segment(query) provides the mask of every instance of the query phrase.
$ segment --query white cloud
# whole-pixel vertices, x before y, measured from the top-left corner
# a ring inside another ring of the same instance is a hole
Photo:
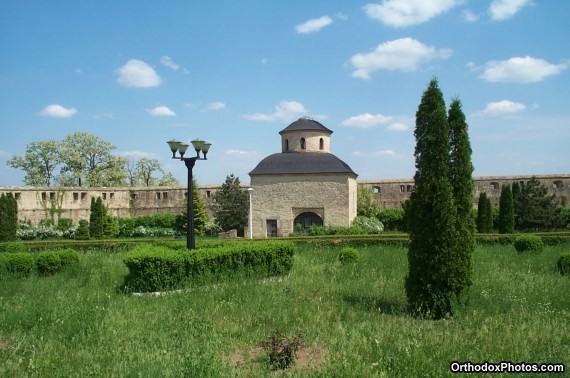
[[[461,2],[461,0],[437,0],[433,1],[421,0],[384,0],[379,4],[368,4],[363,8],[369,18],[376,19],[387,25],[394,27],[403,27],[423,23],[436,16],[452,8]]]
[[[341,13],[343,12],[338,12],[336,15],[337,18],[341,20],[346,21],[348,19],[348,15]]]
[[[295,26],[296,33],[306,34],[316,32],[332,23],[333,19],[326,15],[319,18],[309,20],[301,24]]]
[[[94,118],[99,120],[102,119],[113,119],[114,117],[113,113],[107,112],[109,113],[101,113],[94,115]]]
[[[253,154],[252,152],[240,150],[234,149],[228,149],[225,153],[228,155],[236,155],[241,156]]]
[[[498,21],[502,21],[508,19],[512,17],[524,7],[532,4],[532,0],[493,0],[489,7],[489,12],[492,20]]]
[[[157,86],[161,83],[161,79],[151,66],[140,60],[134,59],[130,59],[126,64],[115,71],[119,76],[117,81],[121,86],[128,87],[142,88],[143,87],[153,87]]]
[[[401,132],[409,130],[409,126],[403,123],[393,123],[387,127],[386,130],[389,131],[394,131]]]
[[[394,157],[397,155],[395,151],[390,149],[385,149],[387,150],[383,150],[375,152],[374,155],[378,156],[387,157]]]
[[[477,21],[479,17],[469,9],[467,9],[462,12],[462,16],[465,21],[471,23],[473,23]]]
[[[57,104],[52,104],[45,107],[39,114],[42,116],[46,117],[63,118],[67,118],[71,117],[77,113],[77,109],[72,107],[73,108],[66,108],[61,105]]]
[[[224,102],[219,102],[219,101],[217,102],[213,102],[208,104],[206,108],[206,110],[219,110],[224,109],[226,105],[225,104]]]
[[[163,65],[176,71],[181,67],[177,64],[173,62],[171,58],[167,56],[163,56],[160,60]]]
[[[249,115],[244,115],[245,118],[254,121],[266,121],[285,120],[289,120],[302,114],[306,114],[307,110],[302,104],[296,101],[282,101],[277,105],[275,107],[275,111],[269,114],[265,113],[256,113]]]
[[[175,116],[175,112],[165,106],[158,106],[152,109],[147,109],[147,111],[150,115],[155,116]]]
[[[381,114],[374,115],[369,113],[359,114],[360,115],[353,116],[345,120],[340,123],[344,126],[362,128],[369,128],[379,124],[390,122],[394,118],[390,116],[385,116]]]
[[[560,64],[552,64],[542,59],[538,59],[529,56],[525,57],[516,57],[503,61],[491,61],[486,63],[484,71],[479,77],[485,80],[491,82],[518,83],[528,83],[541,81],[547,77],[559,74],[568,67],[568,63]]]
[[[423,63],[436,59],[446,59],[450,56],[452,51],[444,48],[440,49],[433,46],[427,46],[416,40],[411,38],[404,38],[386,42],[377,46],[372,52],[366,53],[360,53],[351,57],[350,62],[355,69],[351,75],[355,78],[370,79],[370,73],[377,70],[387,70],[414,71]]]
[[[526,108],[525,104],[515,102],[508,100],[503,100],[501,101],[488,103],[484,110],[480,111],[477,115],[488,116],[502,116],[511,115],[525,110]]]

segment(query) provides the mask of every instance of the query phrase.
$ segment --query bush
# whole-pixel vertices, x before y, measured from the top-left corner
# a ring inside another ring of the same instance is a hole
[[[516,238],[513,244],[517,252],[541,252],[544,245],[542,240],[539,236],[533,235],[524,235]]]
[[[288,273],[292,267],[293,261],[294,244],[286,241],[273,241],[237,242],[223,242],[216,246],[190,251],[181,249],[182,243],[169,243],[158,245],[147,244],[135,247],[124,260],[129,272],[125,279],[125,289],[133,291],[146,292],[169,290],[180,288],[188,284],[195,284],[218,280],[224,277],[232,277],[238,275],[267,277]]]
[[[36,265],[38,273],[44,275],[49,275],[57,273],[62,270],[62,264],[60,256],[52,251],[45,251],[38,254],[36,261]]]
[[[405,229],[404,224],[404,209],[386,209],[381,211],[377,217],[380,222],[385,226],[385,230],[396,231],[402,231]]]
[[[79,263],[79,253],[76,251],[72,249],[62,249],[64,250],[59,250],[53,251],[54,253],[58,255],[61,261],[61,265],[62,269],[72,265]]]
[[[72,219],[68,218],[60,218],[58,221],[57,226],[57,230],[64,231],[66,231],[71,228],[73,224]]]
[[[563,275],[567,274],[570,275],[570,252],[566,253],[562,253],[557,261],[557,267],[559,272]]]
[[[360,254],[358,250],[354,248],[349,247],[345,247],[340,251],[339,256],[339,260],[343,265],[346,264],[357,262],[360,258]]]
[[[296,353],[302,345],[303,336],[299,334],[293,337],[287,337],[278,330],[275,330],[267,339],[267,340],[261,343],[261,347],[268,353],[270,367],[274,370],[278,369],[283,370],[293,366],[296,359]]]
[[[35,261],[33,255],[30,253],[11,253],[9,254],[0,254],[0,271],[21,275],[28,275],[35,270]]]
[[[8,253],[25,253],[29,252],[27,247],[24,243],[18,242],[9,242],[4,244],[4,245],[0,247],[0,251]]]
[[[75,231],[74,238],[76,240],[89,240],[90,238],[89,228],[89,224],[87,220],[83,219],[79,221],[79,224],[77,230]]]
[[[365,230],[369,234],[376,234],[380,233],[384,231],[384,226],[381,221],[376,218],[371,217],[357,216],[353,221],[351,227],[359,227]]]

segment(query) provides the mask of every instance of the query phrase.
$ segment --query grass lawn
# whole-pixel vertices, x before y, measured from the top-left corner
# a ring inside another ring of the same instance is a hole
[[[451,376],[449,368],[451,361],[564,363],[568,372],[570,361],[570,279],[555,272],[555,262],[560,253],[570,249],[568,244],[546,248],[541,254],[519,255],[509,246],[480,246],[474,254],[475,283],[471,289],[468,304],[452,319],[437,321],[415,319],[406,313],[404,279],[407,271],[406,250],[398,247],[371,247],[361,249],[362,259],[354,265],[341,266],[337,259],[339,248],[300,246],[289,278],[269,282],[239,281],[191,289],[182,293],[156,297],[136,297],[124,295],[118,289],[127,271],[122,261],[125,253],[84,253],[80,265],[56,276],[20,278],[5,277],[0,280],[0,376],[56,376],[178,377],[273,376],[258,347],[276,328],[288,335],[303,334],[302,365],[286,371],[285,376],[352,377],[430,377]]]

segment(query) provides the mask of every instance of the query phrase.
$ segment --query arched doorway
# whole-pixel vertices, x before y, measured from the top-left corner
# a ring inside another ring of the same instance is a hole
[[[303,212],[294,219],[294,229],[298,231],[300,225],[301,230],[305,230],[313,225],[320,226],[324,225],[321,217],[315,213],[311,212]]]

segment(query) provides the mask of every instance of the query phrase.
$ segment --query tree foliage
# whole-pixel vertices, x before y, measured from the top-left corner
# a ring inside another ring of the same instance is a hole
[[[17,213],[18,212],[16,199],[12,195],[11,193],[0,195],[0,242],[13,241],[17,239],[16,233],[18,224]]]
[[[199,192],[198,187],[198,183],[196,179],[193,179],[193,201],[194,223],[194,229],[195,235],[205,235],[206,231],[206,225],[208,221],[208,216],[205,207],[204,202]],[[176,216],[175,227],[178,232],[186,232],[187,226],[188,213],[187,208],[187,198],[185,201],[184,209],[180,214]]]
[[[75,132],[65,136],[62,141],[51,140],[32,142],[28,144],[24,156],[14,156],[6,163],[13,168],[22,169],[25,173],[24,184],[34,186],[85,186],[89,187],[102,186],[124,186],[128,184],[132,186],[156,186],[177,185],[179,181],[170,173],[165,171],[157,159],[142,158],[135,162],[114,154],[115,146],[111,143],[86,132]]]
[[[359,184],[357,188],[357,215],[361,216],[370,217],[376,217],[380,214],[381,210],[378,204],[378,202],[374,197],[373,191],[370,187],[363,184]]]
[[[221,228],[225,231],[236,229],[241,235],[247,222],[248,212],[248,193],[241,188],[239,178],[231,174],[226,177],[227,178],[219,191],[215,193],[214,198],[218,207],[214,210],[214,215]]]
[[[477,218],[476,222],[477,226],[477,231],[480,233],[488,233],[492,231],[493,225],[493,214],[492,205],[490,200],[487,196],[485,192],[481,192],[478,201]]]
[[[102,239],[104,235],[105,227],[106,209],[100,196],[96,200],[93,196],[91,199],[90,211],[89,230],[89,234],[91,238]]]
[[[522,186],[520,194],[517,197],[516,211],[517,209],[517,229],[527,231],[542,230],[559,227],[561,223],[559,205],[554,195],[549,195],[547,187],[541,184],[539,180],[534,177]]]
[[[475,241],[474,237],[475,225],[473,214],[473,193],[474,189],[473,168],[471,157],[472,153],[468,133],[468,126],[459,99],[453,99],[448,112],[448,119],[450,135],[450,173],[450,183],[453,189],[453,198],[456,209],[456,227],[458,238],[452,264],[454,268],[450,273],[449,279],[453,293],[458,299],[472,285],[472,257],[475,247]]]
[[[498,229],[499,233],[505,234],[514,233],[515,218],[513,197],[513,193],[510,185],[505,183],[502,187],[501,192],[499,207]]]
[[[56,140],[50,139],[49,140],[29,143],[26,147],[26,151],[23,157],[17,156],[13,156],[7,163],[11,168],[21,169],[26,173],[24,177],[24,184],[32,186],[51,186],[54,181],[56,170],[60,163],[61,156],[59,152],[59,145]]]
[[[405,284],[407,299],[412,311],[417,314],[434,318],[441,318],[452,312],[452,295],[456,286],[455,281],[457,277],[454,268],[458,245],[457,222],[456,218],[457,210],[454,202],[449,172],[450,135],[446,109],[442,93],[438,86],[437,80],[433,79],[424,93],[416,113],[415,184],[415,189],[412,193],[410,203],[410,243],[408,251],[408,260],[409,272]]]

